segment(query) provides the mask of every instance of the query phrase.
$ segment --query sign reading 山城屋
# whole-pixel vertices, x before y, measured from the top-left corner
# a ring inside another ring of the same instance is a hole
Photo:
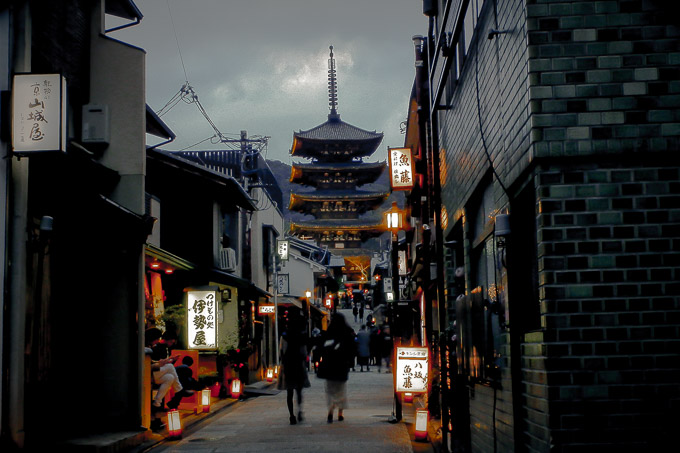
[[[66,151],[66,79],[59,74],[16,74],[13,79],[12,96],[12,142],[13,152],[18,155],[29,155],[35,153],[53,151]]]

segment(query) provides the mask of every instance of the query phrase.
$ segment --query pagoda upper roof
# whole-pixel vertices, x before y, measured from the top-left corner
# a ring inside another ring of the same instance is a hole
[[[347,160],[352,158],[371,155],[377,149],[383,138],[383,133],[365,130],[352,125],[341,120],[338,114],[329,114],[329,119],[324,123],[311,129],[294,133],[291,155],[300,157],[339,160]]]
[[[316,174],[322,176],[326,173],[339,173],[344,174],[351,173],[356,177],[360,179],[362,183],[370,182],[374,182],[387,167],[385,162],[366,162],[354,161],[352,162],[329,162],[331,163],[316,162],[307,164],[293,163],[292,168],[290,181],[302,183],[308,182],[313,183],[315,182],[311,176]]]

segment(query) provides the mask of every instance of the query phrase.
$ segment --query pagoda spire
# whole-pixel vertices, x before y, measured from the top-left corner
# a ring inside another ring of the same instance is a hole
[[[337,92],[336,69],[334,56],[333,51],[333,47],[332,45],[329,47],[330,51],[330,57],[328,61],[328,85],[330,113],[328,116],[329,121],[339,121],[340,117],[337,111]]]

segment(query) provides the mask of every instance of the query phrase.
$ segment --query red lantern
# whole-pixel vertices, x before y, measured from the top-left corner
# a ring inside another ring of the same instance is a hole
[[[167,422],[169,437],[172,438],[182,438],[182,430],[180,414],[175,408],[167,413]]]
[[[267,382],[272,382],[274,377],[274,372],[273,368],[268,368],[266,374],[266,378]]]
[[[233,379],[231,385],[231,392],[232,398],[237,399],[238,399],[241,393],[241,381],[238,379]]]
[[[427,440],[428,430],[428,422],[429,414],[427,409],[419,409],[416,411],[414,436],[416,441],[423,441]]]
[[[211,390],[209,389],[206,389],[202,390],[200,395],[201,401],[202,411],[205,412],[210,412],[211,398]]]

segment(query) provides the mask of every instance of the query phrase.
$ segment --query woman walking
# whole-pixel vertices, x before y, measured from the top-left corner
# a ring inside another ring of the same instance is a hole
[[[310,387],[306,366],[307,350],[305,335],[305,324],[302,315],[295,313],[289,313],[288,323],[280,341],[280,352],[281,368],[277,385],[280,390],[286,389],[287,393],[287,405],[289,413],[289,419],[291,426],[303,420],[302,403],[302,389]],[[294,408],[294,392],[297,392],[298,411],[296,419]]]
[[[343,411],[347,406],[346,385],[352,352],[354,346],[350,328],[342,314],[334,313],[324,339],[321,362],[317,376],[325,380],[325,390],[327,399],[328,413],[327,422],[332,424],[334,411],[337,408],[337,421],[344,421]]]

